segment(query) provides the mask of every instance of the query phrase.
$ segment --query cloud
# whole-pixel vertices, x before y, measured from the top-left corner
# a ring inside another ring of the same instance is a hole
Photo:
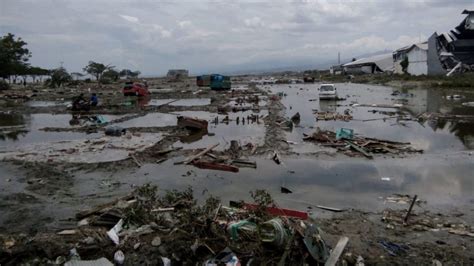
[[[125,15],[118,15],[127,21],[134,23],[138,23],[139,21],[140,20],[136,17]]]
[[[192,25],[191,21],[187,20],[183,20],[185,21],[180,21],[178,22],[178,26],[183,29],[186,28],[190,27]]]
[[[258,27],[262,27],[266,24],[262,21],[262,19],[258,17],[251,17],[253,18],[246,19],[245,18],[244,23],[247,27],[251,27],[253,28]]]
[[[288,1],[284,0],[234,1],[162,1],[134,0],[118,1],[94,0],[52,0],[32,1],[0,0],[0,35],[11,32],[25,40],[33,54],[31,64],[49,68],[55,67],[63,60],[70,71],[80,71],[88,60],[102,61],[123,68],[135,68],[146,74],[165,74],[168,68],[179,67],[188,68],[194,73],[216,72],[260,68],[271,68],[277,65],[287,66],[298,65],[315,65],[335,59],[338,51],[348,57],[357,57],[361,54],[388,49],[396,49],[402,46],[425,39],[435,31],[442,32],[447,31],[458,25],[464,16],[460,14],[463,9],[474,9],[474,3],[462,0],[448,2],[439,0],[429,1],[400,1],[380,0],[374,1],[316,0]]]

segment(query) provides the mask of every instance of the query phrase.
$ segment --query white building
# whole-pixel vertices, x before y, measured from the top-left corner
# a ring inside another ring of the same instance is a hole
[[[405,58],[408,58],[408,66],[406,72],[412,75],[428,75],[428,65],[427,61],[428,47],[428,42],[423,42],[404,47],[399,49],[395,51],[393,56],[394,62],[394,73],[403,74],[404,72],[401,64]]]
[[[343,65],[344,71],[346,73],[376,73],[393,72],[394,67],[392,54],[381,54],[383,55],[378,55],[370,57],[360,59],[347,63]]]

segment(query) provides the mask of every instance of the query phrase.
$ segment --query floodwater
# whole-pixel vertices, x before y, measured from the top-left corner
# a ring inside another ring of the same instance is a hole
[[[180,115],[187,116],[196,117],[200,119],[204,119],[209,122],[208,129],[208,133],[201,136],[192,136],[189,138],[183,138],[178,142],[173,145],[176,147],[182,147],[186,149],[206,148],[214,144],[219,143],[219,145],[215,150],[224,150],[230,147],[230,140],[238,140],[240,145],[245,145],[249,143],[256,145],[262,145],[265,137],[265,129],[263,117],[269,113],[265,110],[257,112],[249,110],[247,111],[233,112],[229,112],[228,115],[219,115],[217,113],[185,111],[179,113]],[[248,121],[248,117],[254,115],[259,117],[258,121]],[[228,122],[223,120],[227,117],[229,118]],[[217,118],[218,123],[215,123],[216,119]]]
[[[231,140],[239,140],[242,146],[248,143],[259,144],[263,144],[265,136],[265,127],[262,117],[268,114],[267,110],[255,111],[247,110],[249,111],[231,112],[228,114],[229,122],[223,121],[227,115],[222,115],[205,111],[183,111],[171,113],[150,113],[140,117],[116,124],[114,124],[125,128],[132,127],[156,127],[177,126],[177,116],[187,116],[207,120],[209,124],[208,127],[208,132],[198,132],[187,137],[183,137],[173,146],[188,149],[204,148],[217,143],[221,144],[215,150],[223,150],[229,147]],[[248,122],[248,117],[253,115],[259,116],[259,122],[255,121]],[[219,123],[215,123],[217,117]],[[237,123],[237,118],[240,121]]]
[[[62,106],[66,106],[72,103],[69,101],[30,101],[26,103],[28,104],[27,105],[31,107],[49,107]]]
[[[98,133],[92,134],[73,132],[47,132],[39,129],[48,127],[69,128],[77,125],[71,125],[72,118],[73,118],[71,114],[48,114],[44,113],[32,114],[6,113],[0,113],[0,151],[5,150],[13,150],[21,146],[28,144],[62,141],[68,140],[89,139],[97,137],[102,134]],[[105,121],[110,121],[118,118],[121,116],[109,115],[101,115]]]
[[[298,142],[293,148],[297,153],[313,152],[320,147],[307,142],[302,143],[303,133],[309,134],[315,131],[316,127],[328,130],[335,131],[339,128],[349,128],[354,129],[355,133],[364,136],[403,142],[411,142],[414,147],[422,149],[427,153],[449,152],[470,149],[474,149],[474,123],[464,123],[450,122],[434,124],[428,122],[422,123],[415,121],[398,121],[388,115],[383,115],[372,110],[389,111],[397,112],[398,108],[356,107],[350,105],[355,104],[369,105],[378,104],[401,104],[405,107],[400,109],[413,117],[425,112],[439,112],[451,114],[469,114],[474,115],[474,108],[463,106],[461,101],[455,102],[444,99],[449,92],[425,89],[411,89],[403,92],[409,95],[395,96],[390,95],[398,89],[390,87],[360,84],[342,83],[336,85],[339,96],[347,99],[342,101],[318,101],[318,84],[275,85],[263,87],[275,93],[282,92],[286,93],[281,100],[286,108],[286,116],[290,117],[299,111],[302,122],[287,135],[288,140]],[[352,114],[353,120],[348,122],[340,121],[316,121],[313,111],[337,112],[343,114],[346,109]],[[464,102],[474,98],[474,94],[465,94]]]
[[[166,104],[170,103],[168,104],[171,106],[202,106],[209,105],[210,103],[210,99],[208,98],[191,98],[187,99],[151,99],[148,104],[150,106],[158,106]]]
[[[148,183],[156,184],[161,190],[194,188],[196,198],[202,199],[210,194],[220,197],[225,203],[229,200],[250,200],[249,190],[264,189],[270,192],[280,206],[311,211],[317,217],[328,213],[315,209],[313,205],[323,205],[342,209],[355,208],[367,211],[379,211],[385,208],[408,208],[405,204],[388,203],[383,199],[396,193],[415,195],[428,203],[417,210],[428,209],[444,213],[454,211],[465,213],[474,205],[474,169],[473,156],[474,127],[472,123],[451,122],[435,124],[412,121],[398,121],[371,110],[394,111],[398,109],[367,107],[355,107],[351,104],[404,104],[403,111],[412,116],[426,112],[437,112],[453,114],[474,114],[474,107],[462,106],[463,102],[473,101],[474,95],[464,92],[416,89],[402,91],[407,95],[392,96],[394,88],[379,86],[345,83],[336,85],[340,97],[348,98],[344,101],[330,102],[319,102],[317,84],[274,85],[262,87],[275,93],[283,92],[282,102],[286,106],[285,115],[289,118],[297,112],[301,114],[301,123],[286,134],[287,139],[299,143],[290,147],[301,155],[281,156],[282,164],[278,165],[267,157],[247,158],[257,162],[257,169],[242,168],[236,173],[199,169],[192,166],[172,164],[184,158],[173,158],[160,164],[146,164],[139,168],[99,169],[74,173],[74,181],[67,189],[68,195],[57,200],[41,198],[28,206],[20,205],[24,224],[40,221],[49,226],[58,226],[58,220],[72,218],[77,211],[129,193],[131,187]],[[242,116],[246,119],[253,111],[229,113],[229,123],[221,123],[225,116],[214,113],[189,111],[170,114],[154,113],[124,122],[120,125],[127,127],[176,125],[176,115],[183,115],[209,120],[209,133],[195,138],[181,140],[173,145],[187,148],[202,148],[220,142],[219,149],[226,148],[232,139],[238,139],[243,146],[247,142],[261,144],[266,136],[262,118],[259,123],[242,124]],[[302,141],[303,133],[312,133],[316,127],[333,130],[343,127],[354,129],[356,134],[389,140],[410,142],[417,148],[426,150],[423,154],[409,155],[405,158],[392,158],[388,156],[377,156],[374,160],[348,157],[343,155],[331,156],[322,155],[316,157],[312,154],[323,149],[317,145]],[[19,211],[8,207],[14,200],[6,200],[7,196],[20,190],[24,173],[10,164],[0,162],[0,174],[11,177],[11,181],[0,180],[0,196],[3,201],[0,229],[10,222],[14,224]],[[336,111],[342,113],[348,108],[355,119],[349,122],[333,121],[316,121],[312,109],[320,111]],[[33,116],[19,116],[18,120],[0,119],[0,126],[28,125],[41,123],[68,123],[39,120]],[[449,94],[463,94],[464,98],[457,101],[446,99]],[[294,192],[290,194],[280,194],[281,185]],[[465,218],[469,223],[474,221],[468,212]],[[257,115],[264,116],[268,112],[262,111]],[[367,121],[362,120],[387,118],[388,119]],[[213,124],[217,116],[219,123]]]

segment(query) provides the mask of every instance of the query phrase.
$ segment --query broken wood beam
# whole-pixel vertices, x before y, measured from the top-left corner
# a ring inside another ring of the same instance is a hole
[[[256,162],[240,160],[241,159],[236,159],[232,161],[231,164],[234,165],[242,167],[257,168],[257,166]]]
[[[328,259],[325,263],[324,265],[327,266],[335,266],[344,249],[347,244],[349,240],[349,238],[347,237],[341,237],[336,245],[336,247],[332,250]]]
[[[226,164],[212,162],[200,161],[194,161],[192,164],[197,167],[203,169],[218,170],[232,172],[238,172],[239,170],[239,168],[238,167]]]
[[[183,161],[173,163],[176,165],[179,164],[189,164],[196,159],[197,159],[201,157],[219,145],[219,143],[218,143],[214,145],[209,147],[197,154]]]
[[[366,157],[370,159],[373,159],[373,156],[365,150],[365,149],[350,141],[346,141],[348,140],[344,141],[351,147],[357,151],[361,153]]]
[[[417,195],[415,195],[412,201],[406,214],[404,219],[404,223],[406,224],[408,220],[410,214],[417,199]]]

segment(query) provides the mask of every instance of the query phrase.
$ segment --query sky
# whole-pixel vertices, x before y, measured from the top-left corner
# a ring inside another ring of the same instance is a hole
[[[72,72],[80,71],[90,60],[113,65],[118,69],[140,70],[145,76],[164,75],[168,69],[180,68],[189,69],[192,74],[246,72],[291,67],[321,68],[336,63],[339,51],[343,60],[383,50],[392,50],[425,40],[434,32],[445,32],[457,26],[465,16],[460,13],[465,9],[474,9],[474,0],[420,1],[415,0],[341,1],[284,0],[254,1],[222,0],[216,1],[176,0],[0,0],[0,35],[12,33],[26,41],[32,54],[30,64],[46,68],[55,68],[62,65]]]

